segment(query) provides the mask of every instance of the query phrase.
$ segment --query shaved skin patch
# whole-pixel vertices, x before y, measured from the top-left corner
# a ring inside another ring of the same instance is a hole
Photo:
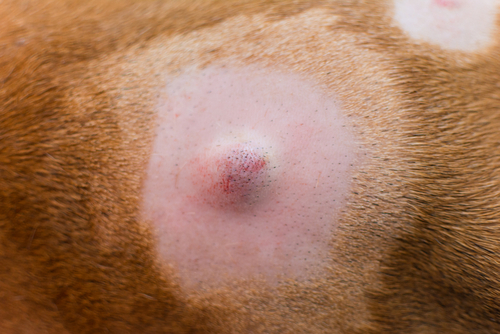
[[[154,225],[158,239],[158,250],[161,260],[178,274],[181,286],[188,288],[211,287],[252,279],[262,280],[272,285],[286,278],[306,280],[326,272],[330,265],[330,240],[335,237],[335,231],[349,188],[350,175],[356,161],[357,146],[337,101],[301,76],[254,69],[214,68],[185,72],[169,82],[158,108],[158,128],[144,186],[143,216]]]
[[[438,45],[445,49],[468,51],[475,51],[487,46],[496,32],[495,21],[499,2],[494,0],[394,0],[395,7],[394,18],[401,28],[407,32],[409,36],[417,40],[421,40]]]

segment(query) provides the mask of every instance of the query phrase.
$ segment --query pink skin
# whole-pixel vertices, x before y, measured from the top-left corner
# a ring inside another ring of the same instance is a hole
[[[201,203],[206,203],[214,207],[226,210],[242,210],[249,209],[266,199],[265,195],[273,185],[270,172],[274,168],[270,163],[265,151],[250,141],[245,143],[239,143],[221,148],[211,154],[206,154],[191,161],[191,177],[199,186],[199,194],[191,199],[197,200]]]
[[[214,68],[185,73],[168,81],[164,97],[158,109],[158,131],[144,189],[144,216],[151,221],[158,235],[158,250],[161,258],[178,273],[182,285],[186,287],[215,286],[241,279],[262,279],[272,285],[285,278],[308,279],[325,272],[329,266],[332,250],[328,242],[333,238],[349,187],[350,174],[356,165],[357,145],[338,101],[301,76],[256,69]],[[251,163],[234,162],[243,157],[249,159]]]

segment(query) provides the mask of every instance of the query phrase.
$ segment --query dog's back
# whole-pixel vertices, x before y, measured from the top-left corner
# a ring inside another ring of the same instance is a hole
[[[494,2],[482,1],[471,7],[469,1],[424,1],[427,13],[411,2],[347,1],[100,1],[5,1],[0,4],[1,89],[0,136],[0,322],[1,333],[239,333],[490,333],[500,331],[498,233],[500,178],[500,112],[500,57]],[[233,162],[249,155],[266,168],[262,174],[248,174],[248,165]],[[471,29],[455,23],[467,16]]]

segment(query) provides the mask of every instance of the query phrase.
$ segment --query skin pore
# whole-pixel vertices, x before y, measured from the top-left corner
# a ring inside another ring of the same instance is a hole
[[[0,38],[2,112],[0,116],[0,269],[0,333],[410,333],[488,333],[500,331],[498,236],[500,169],[498,99],[500,53],[493,20],[496,7],[489,0],[473,8],[489,12],[468,17],[471,2],[456,0],[414,1],[270,1],[266,0],[160,1],[101,0],[97,1],[9,0],[0,3],[3,20]],[[472,24],[454,24],[466,15]]]

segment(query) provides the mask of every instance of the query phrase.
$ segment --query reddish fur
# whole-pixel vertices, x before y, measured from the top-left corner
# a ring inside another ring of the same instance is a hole
[[[186,300],[174,283],[163,275],[154,258],[152,233],[137,221],[139,177],[127,170],[146,164],[152,136],[152,110],[117,110],[114,92],[102,90],[101,82],[114,82],[99,65],[105,61],[124,62],[118,55],[148,47],[151,40],[214,26],[238,14],[250,15],[270,11],[265,26],[322,5],[341,18],[331,31],[351,37],[358,48],[381,55],[379,88],[363,86],[375,77],[369,63],[359,64],[345,81],[346,89],[340,92],[348,107],[365,108],[355,92],[361,91],[379,107],[359,130],[361,135],[383,138],[394,146],[376,156],[366,173],[358,173],[338,241],[344,251],[337,257],[341,265],[338,294],[313,294],[320,304],[325,300],[344,306],[332,313],[339,332],[383,333],[414,332],[490,333],[500,331],[500,274],[498,222],[500,218],[500,113],[500,65],[498,44],[476,55],[448,52],[409,41],[397,28],[390,28],[385,8],[376,1],[233,1],[179,2],[172,6],[163,1],[26,1],[13,0],[1,2],[0,69],[2,111],[0,117],[0,327],[1,333],[164,333],[198,333],[224,331],[228,319],[246,319],[241,309],[224,308],[231,300],[207,307],[199,301]],[[139,119],[142,135],[135,145],[123,146],[127,136],[119,123],[128,118]],[[328,84],[336,84],[318,65],[301,64]],[[303,51],[319,61],[334,61],[318,46]],[[347,48],[334,60],[351,68],[355,52]],[[259,38],[260,31],[247,37],[246,43]],[[213,58],[226,56],[223,50],[214,50]],[[306,331],[292,319],[291,326]],[[366,309],[367,317],[356,317]]]

